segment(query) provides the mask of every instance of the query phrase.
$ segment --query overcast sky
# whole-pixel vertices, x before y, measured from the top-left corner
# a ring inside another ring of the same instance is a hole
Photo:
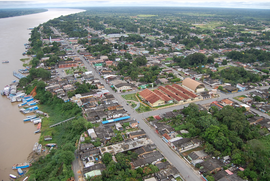
[[[230,0],[191,0],[151,0],[87,0],[89,1],[81,0],[68,0],[64,1],[58,0],[46,0],[26,1],[20,0],[16,1],[4,0],[0,2],[0,8],[16,8],[39,7],[80,7],[111,6],[157,6],[188,7],[208,7],[231,8],[243,8],[266,9],[270,9],[270,0],[249,0],[245,1],[241,0],[234,0],[236,1]]]

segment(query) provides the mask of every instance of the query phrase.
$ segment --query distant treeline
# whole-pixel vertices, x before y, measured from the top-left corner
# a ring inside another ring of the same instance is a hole
[[[23,8],[21,9],[0,9],[0,18],[4,18],[9,17],[18,16],[30,14],[38,13],[47,11],[47,9],[29,9]]]

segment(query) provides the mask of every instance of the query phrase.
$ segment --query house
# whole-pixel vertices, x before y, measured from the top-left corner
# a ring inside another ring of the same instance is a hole
[[[239,88],[228,85],[227,85],[222,88],[225,90],[229,93],[234,93],[238,92]]]
[[[105,63],[107,67],[113,65],[113,61],[106,61]]]
[[[204,159],[208,157],[208,155],[202,150],[198,151],[194,151],[189,154],[188,157],[190,160]]]
[[[256,117],[247,118],[247,119],[251,126],[251,124],[257,124],[263,120],[265,118],[261,116],[261,117],[254,116]]]
[[[138,122],[135,120],[133,120],[129,122],[129,126],[132,128],[137,128],[138,126]]]
[[[158,80],[157,78],[157,83],[162,84],[167,84],[169,81],[165,78],[159,78]]]
[[[261,125],[261,128],[265,128],[269,130],[267,131],[270,131],[270,119],[268,119],[264,118],[263,120],[258,123],[259,124]]]
[[[138,159],[133,162],[131,162],[131,164],[132,168],[136,169],[140,167],[142,168],[143,167],[150,164],[154,164],[159,161],[160,161],[164,158],[162,154],[158,151],[153,151],[155,152],[152,152],[142,155],[142,157]]]
[[[246,87],[245,86],[241,84],[237,84],[236,87],[241,91],[245,91],[246,89]]]
[[[245,181],[243,179],[238,176],[236,175],[238,174],[232,174],[230,175],[231,174],[227,175],[218,180],[219,181]]]
[[[220,104],[224,106],[228,105],[231,106],[232,106],[234,102],[228,99],[224,99],[220,101]]]
[[[116,130],[121,131],[123,130],[123,128],[121,124],[120,123],[116,123],[115,126]]]
[[[174,167],[172,165],[171,167],[163,170],[158,171],[160,172],[155,173],[155,177],[159,180],[163,180],[167,179],[172,180],[178,177],[180,177],[179,171]]]
[[[128,90],[132,90],[131,84],[127,83],[121,83],[114,85],[114,86],[118,93],[119,92],[120,92]]]
[[[98,137],[97,136],[94,130],[95,129],[90,128],[92,129],[88,129],[87,131],[90,137],[94,140]]]
[[[208,160],[207,160],[201,163],[202,169],[200,171],[204,173],[209,171],[211,173],[216,172],[220,170],[221,170],[221,169],[224,164],[220,161],[216,159],[210,159]]]
[[[150,106],[152,107],[161,106],[159,105],[164,105],[165,103],[165,102],[160,96],[153,92],[148,89],[146,89],[144,90],[139,93],[140,97],[147,101]]]

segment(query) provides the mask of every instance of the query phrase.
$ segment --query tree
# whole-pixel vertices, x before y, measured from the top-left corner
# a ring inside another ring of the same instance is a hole
[[[222,62],[222,65],[227,65],[227,60],[224,59]]]
[[[107,166],[112,160],[112,155],[111,154],[106,152],[106,153],[103,154],[102,158],[102,162]]]
[[[216,62],[214,65],[217,69],[219,66]]]

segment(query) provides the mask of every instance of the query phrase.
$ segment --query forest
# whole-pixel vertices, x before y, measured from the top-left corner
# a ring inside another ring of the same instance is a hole
[[[19,16],[38,13],[44,12],[49,10],[45,9],[39,9],[35,8],[37,9],[29,8],[21,8],[19,9],[0,9],[0,18],[4,18],[8,17]]]

